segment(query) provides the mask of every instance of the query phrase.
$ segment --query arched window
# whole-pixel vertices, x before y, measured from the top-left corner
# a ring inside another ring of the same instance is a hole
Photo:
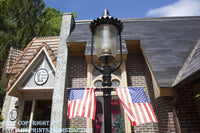
[[[113,89],[111,93],[112,97],[111,98],[111,104],[112,124],[112,131],[113,133],[117,131],[123,133],[127,133],[131,132],[131,125],[127,117],[124,112],[114,88],[120,86],[126,87],[127,85],[126,65],[125,61],[123,61],[121,67],[111,75],[111,79],[113,86],[112,84]],[[88,61],[87,68],[87,86],[90,87],[97,87],[96,91],[95,89],[96,99],[96,118],[93,122],[91,119],[87,119],[87,128],[92,128],[94,133],[103,133],[104,131],[103,109],[104,109],[103,95],[102,82],[102,74],[93,67],[90,61]],[[100,65],[98,66],[101,66],[101,64],[99,63]]]
[[[113,88],[111,95],[112,95],[111,100],[111,107],[112,125],[112,132],[114,133],[116,132],[125,133],[125,132],[124,112],[119,100],[119,99],[114,90],[115,87],[119,87],[121,82],[121,70],[119,69],[118,71],[111,75],[112,86]],[[95,121],[94,119],[92,123],[93,131],[95,133],[99,133],[104,132],[104,116],[104,106],[103,89],[98,89],[98,87],[100,88],[102,88],[102,74],[96,70],[94,68],[93,70],[93,77],[92,86],[93,86],[97,87],[96,93],[97,97],[96,98],[96,110]]]

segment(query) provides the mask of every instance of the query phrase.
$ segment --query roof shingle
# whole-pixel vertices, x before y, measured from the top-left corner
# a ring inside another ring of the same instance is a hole
[[[8,74],[16,74],[11,82],[7,88],[6,90],[7,92],[10,88],[15,82],[18,78],[19,76],[24,70],[27,66],[32,60],[42,47],[44,47],[46,48],[49,55],[51,59],[55,66],[56,66],[57,50],[58,50],[59,40],[59,36],[54,36],[56,37],[43,37],[37,38],[37,37],[32,40],[27,46],[15,62],[8,72]],[[52,46],[53,50],[51,48]]]
[[[18,73],[21,69],[32,57],[37,50],[39,48],[43,45],[46,45],[47,50],[51,58],[52,55],[52,61],[53,61],[55,65],[56,63],[55,59],[56,61],[58,47],[59,41],[59,36],[56,36],[52,37],[37,37],[33,38],[33,39],[27,46],[18,58],[14,63],[7,73],[10,74],[14,74]]]
[[[171,87],[175,80],[180,70],[196,44],[199,38],[200,24],[200,16],[196,16],[192,17],[177,17],[155,18],[128,19],[121,19],[124,25],[124,28],[121,34],[123,43],[126,40],[140,40],[140,43],[147,58],[148,59],[160,87]],[[80,21],[76,23],[75,28],[66,42],[87,42],[86,49],[86,54],[90,54],[91,38],[91,33],[89,29],[89,25],[91,21],[85,22]]]

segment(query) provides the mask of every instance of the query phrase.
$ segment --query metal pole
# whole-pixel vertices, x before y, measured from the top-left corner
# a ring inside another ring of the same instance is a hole
[[[111,115],[111,88],[107,88],[103,90],[104,102],[104,129],[105,133],[111,133],[112,131]]]
[[[111,77],[112,70],[110,65],[109,64],[109,60],[108,62],[109,58],[107,57],[105,57],[105,64],[103,68],[103,81],[102,86],[105,86],[110,88],[106,88],[103,90],[104,104],[104,129],[105,133],[111,133],[112,129],[111,116],[111,90],[110,86],[112,86]]]

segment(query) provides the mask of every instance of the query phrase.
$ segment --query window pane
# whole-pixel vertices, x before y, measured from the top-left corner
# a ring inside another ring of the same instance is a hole
[[[33,123],[33,128],[49,128],[50,124],[49,122],[50,122],[51,109],[51,105],[52,101],[50,100],[37,100],[36,103],[34,116],[33,120],[38,122],[39,121],[43,121],[43,123],[41,124],[36,124],[34,125]]]
[[[32,105],[32,101],[25,101],[23,113],[22,120],[22,122],[29,121],[30,120],[30,116]],[[21,128],[28,128],[29,126],[28,122],[27,124],[21,124]]]
[[[96,80],[98,81],[95,81],[94,85],[96,86],[94,87],[102,87],[102,81],[100,80]]]
[[[111,103],[111,107],[112,123],[112,133],[125,133],[125,129],[124,118],[124,112],[119,100],[117,96],[113,97],[112,98]]]
[[[120,82],[117,80],[112,80],[112,87],[119,87],[120,86]]]
[[[112,125],[112,133],[125,133],[124,118],[124,112],[121,105],[120,106],[120,102],[117,96],[112,96],[111,101],[111,109]],[[96,133],[104,133],[104,119],[103,121],[104,117],[103,113],[104,109],[103,111],[104,106],[103,97],[96,97],[96,113],[95,120],[93,120],[93,132]]]

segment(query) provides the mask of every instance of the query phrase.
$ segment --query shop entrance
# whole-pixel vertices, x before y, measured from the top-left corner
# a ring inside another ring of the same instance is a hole
[[[26,100],[24,104],[24,108],[21,123],[20,128],[23,129],[24,132],[38,133],[39,132],[49,132],[50,124],[51,110],[52,100]]]
[[[51,109],[52,101],[50,100],[36,100],[36,102],[34,114],[32,128],[48,128],[49,130],[50,124]]]

